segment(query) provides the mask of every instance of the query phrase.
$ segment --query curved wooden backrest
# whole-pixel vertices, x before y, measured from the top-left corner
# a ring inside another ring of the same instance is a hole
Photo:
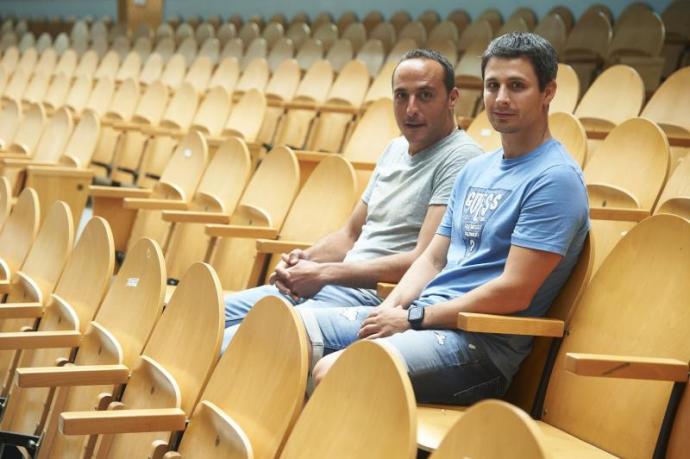
[[[650,57],[659,55],[663,47],[665,35],[664,25],[658,14],[645,6],[632,10],[628,8],[629,14],[621,14],[615,24],[614,34],[609,47],[609,56],[613,57],[632,54],[646,56]],[[644,36],[644,40],[639,39]]]
[[[77,66],[74,71],[74,76],[84,76],[93,77],[95,73],[98,66],[98,62],[99,58],[97,53],[93,50],[87,50],[81,57]]]
[[[436,451],[429,457],[433,459],[448,459],[462,457],[470,458],[497,459],[508,457],[518,457],[538,459],[546,459],[550,457],[543,434],[534,421],[523,411],[505,402],[497,400],[485,400],[474,405],[465,412],[446,435]],[[495,434],[501,432],[500,436]]]
[[[69,111],[63,107],[54,114],[48,122],[42,133],[32,158],[37,161],[48,162],[57,162],[64,149],[67,140],[71,134],[73,127],[72,117]]]
[[[6,49],[3,54],[2,59],[0,62],[4,68],[8,72],[13,72],[17,66],[20,56],[19,51],[16,47],[12,46],[12,47]]]
[[[445,40],[435,39],[427,42],[426,48],[435,50],[445,57],[450,63],[454,67],[457,63],[457,48],[455,44],[452,40]]]
[[[116,52],[111,50],[107,52],[105,56],[101,59],[100,63],[97,68],[93,75],[94,78],[99,78],[104,76],[108,76],[114,79],[119,68],[120,62],[120,58]]]
[[[54,110],[63,105],[70,89],[70,79],[64,73],[59,73],[53,76],[51,83],[44,96],[42,102],[48,109]]]
[[[558,13],[550,13],[541,19],[534,29],[534,33],[541,36],[549,41],[559,55],[565,45],[567,40],[568,30],[563,18]]]
[[[217,361],[220,350],[224,324],[224,310],[220,282],[215,272],[210,266],[204,263],[196,263],[190,267],[181,280],[152,333],[142,353],[164,367],[176,380],[182,396],[181,408],[187,413],[191,413],[214,365]]]
[[[161,81],[167,86],[171,88],[177,88],[182,83],[187,67],[184,56],[178,53],[176,53],[170,57],[166,64],[161,77]]]
[[[232,106],[232,100],[230,95],[222,86],[216,86],[209,90],[194,117],[191,127],[204,133],[205,135],[218,136],[221,132],[230,113]]]
[[[610,129],[626,120],[638,116],[645,99],[644,83],[635,69],[625,65],[615,65],[604,71],[592,84],[582,98],[575,112],[576,116],[582,121],[586,128],[595,129],[599,128]]]
[[[383,15],[380,11],[376,10],[372,10],[366,14],[362,20],[362,22],[368,32],[370,32],[377,25],[385,20]]]
[[[37,72],[39,73],[34,73],[21,98],[23,102],[38,103],[42,102],[43,98],[47,92],[51,77],[51,74],[44,72]]]
[[[56,201],[47,211],[34,241],[20,269],[21,273],[33,282],[34,287],[38,289],[37,294],[41,296],[34,301],[45,302],[52,291],[61,274],[66,261],[72,249],[74,237],[74,227],[69,207],[63,201]]]
[[[387,144],[394,138],[400,135],[399,129],[393,113],[393,105],[392,100],[386,98],[382,98],[371,104],[356,125],[343,151],[343,156],[353,162],[362,162],[375,163]]]
[[[139,86],[137,82],[131,79],[128,79],[123,81],[115,92],[104,116],[106,118],[122,120],[128,120],[132,118],[139,101]]]
[[[460,53],[465,52],[474,42],[488,43],[495,36],[491,25],[487,20],[477,19],[468,26],[460,35],[457,46]]]
[[[272,48],[275,43],[283,37],[284,33],[284,29],[282,24],[274,22],[267,25],[263,30],[260,36],[265,39],[269,48]]]
[[[265,94],[268,100],[288,101],[292,100],[301,79],[301,73],[299,65],[295,59],[289,58],[282,61],[275,70],[265,89]]]
[[[12,192],[9,180],[5,177],[0,177],[0,231],[8,218],[12,207]]]
[[[88,99],[84,108],[93,112],[98,115],[99,118],[103,116],[110,106],[115,89],[115,84],[112,79],[106,77],[98,79]]]
[[[389,62],[384,65],[376,76],[365,96],[364,103],[369,103],[382,98],[392,99],[393,96],[392,91],[392,78],[397,62]]]
[[[220,61],[213,74],[209,83],[209,88],[212,88],[216,86],[221,86],[231,95],[239,78],[239,64],[237,59],[233,57],[226,57]]]
[[[598,13],[594,13],[582,16],[576,23],[570,32],[563,52],[566,62],[568,58],[580,56],[604,58],[608,55],[608,51],[612,35],[612,29],[610,21],[604,14]]]
[[[411,384],[404,368],[392,351],[374,341],[362,340],[353,344],[343,353],[317,388],[304,409],[291,433],[280,457],[286,459],[297,457],[306,458],[339,457],[345,458],[364,457],[381,457],[414,458],[416,454],[416,430],[415,403]]]
[[[68,49],[61,55],[54,69],[54,75],[61,73],[68,77],[72,77],[77,67],[78,57],[75,51],[71,49]]]
[[[450,19],[446,19],[436,24],[430,31],[428,37],[428,41],[430,42],[442,40],[450,40],[454,43],[458,42],[459,37],[458,28],[454,22]]]
[[[240,60],[240,68],[244,71],[255,59],[259,58],[266,59],[268,52],[268,45],[265,39],[260,37],[257,37],[250,42],[241,59]]]
[[[314,242],[319,238],[340,227],[350,214],[357,198],[357,185],[354,170],[349,162],[338,155],[332,155],[323,159],[317,166],[304,184],[299,194],[296,198],[285,220],[280,233],[280,239],[292,241]],[[305,226],[306,220],[312,223]]]
[[[549,127],[552,137],[556,139],[564,145],[566,149],[578,164],[583,168],[587,155],[587,137],[584,128],[578,119],[569,113],[559,112],[549,114]]]
[[[690,84],[690,67],[684,67],[671,74],[655,92],[643,110],[640,116],[650,119],[658,123],[667,134],[685,137],[690,137],[690,121],[684,108],[690,104],[690,92],[686,90]]]
[[[489,121],[486,111],[481,111],[474,119],[467,129],[467,134],[480,145],[483,151],[488,152],[494,151],[502,146],[500,133],[496,132]]]
[[[4,148],[12,141],[20,125],[20,122],[22,118],[22,109],[21,104],[11,98],[3,103],[2,110],[0,113],[0,147]]]
[[[130,51],[125,58],[122,63],[117,73],[116,72],[115,80],[119,82],[127,78],[138,79],[141,70],[142,60],[140,54],[135,51]]]
[[[295,58],[300,66],[301,69],[306,71],[308,69],[316,62],[323,59],[324,53],[323,46],[320,41],[310,38],[309,38],[299,47]],[[296,48],[299,45],[295,44]]]
[[[366,66],[361,62],[357,60],[352,60],[343,67],[331,88],[328,95],[328,100],[334,102],[344,101],[354,107],[360,107],[370,83],[369,75]]]
[[[25,113],[18,127],[13,140],[8,149],[9,151],[31,155],[37,144],[40,137],[35,134],[38,132],[42,132],[46,121],[45,109],[39,104],[32,104]]]
[[[339,30],[343,30],[341,37],[350,41],[352,45],[354,53],[359,51],[365,43],[367,39],[366,36],[366,30],[363,24],[360,22],[353,21],[355,22],[350,23],[347,27]]]
[[[94,153],[100,136],[100,118],[95,113],[90,110],[86,110],[81,116],[80,120],[69,139],[63,153],[60,158],[59,162],[72,167],[81,168],[87,168]]]
[[[84,109],[92,91],[92,86],[93,82],[91,77],[83,76],[77,76],[67,95],[64,105],[75,113],[79,113]],[[105,76],[100,79],[110,79],[110,77]]]
[[[287,30],[285,36],[291,39],[297,49],[301,48],[306,42],[310,40],[311,31],[308,25],[302,22],[298,23],[293,23]]]
[[[197,43],[193,36],[191,36],[184,39],[180,44],[176,50],[176,54],[178,54],[184,57],[186,67],[190,66],[196,57],[197,53],[198,47]]]
[[[690,320],[690,309],[686,306],[690,292],[690,266],[687,262],[687,254],[690,249],[690,222],[676,216],[657,215],[643,221],[627,232],[598,270],[578,303],[567,334],[561,345],[547,391],[544,408],[544,421],[568,432],[572,435],[620,457],[652,457],[659,432],[654,426],[660,426],[667,406],[672,384],[665,382],[582,377],[568,373],[564,367],[565,355],[570,352],[674,358],[686,362],[690,357],[690,343],[687,339],[687,324]]]
[[[203,23],[198,26],[195,31],[195,37],[198,43],[202,43],[208,39],[215,36],[215,29],[213,25],[207,22],[208,23]]]
[[[201,57],[201,56],[209,58],[213,65],[217,64],[220,55],[221,45],[218,39],[212,37],[205,40],[202,44],[196,57]]]
[[[153,52],[160,55],[164,62],[168,62],[174,53],[175,49],[175,44],[173,39],[169,37],[165,37],[159,40]]]
[[[417,46],[423,46],[427,41],[427,32],[426,28],[423,23],[417,21],[413,21],[406,24],[400,31],[397,37],[398,42],[403,39],[410,39],[414,40]]]
[[[175,31],[175,39],[178,45],[182,43],[185,40],[195,35],[194,31],[191,25],[185,22],[181,22]]]
[[[216,35],[222,45],[225,45],[226,42],[236,36],[236,30],[234,24],[226,22],[219,27],[216,32]]]
[[[286,435],[297,418],[303,404],[308,368],[308,352],[306,346],[306,333],[298,315],[292,307],[277,297],[269,296],[258,302],[243,321],[231,344],[221,358],[210,379],[178,450],[184,457],[202,456],[209,459],[216,458],[235,457],[242,448],[253,453],[253,457],[275,457]],[[240,448],[233,440],[237,435],[246,439]]]
[[[221,52],[220,57],[225,58],[232,57],[237,59],[241,59],[244,53],[244,44],[241,38],[232,38],[226,42]]]
[[[416,48],[416,44],[414,40],[409,38],[402,38],[396,42],[395,46],[392,48],[387,57],[386,62],[399,62],[403,55],[409,51]]]
[[[261,128],[265,114],[267,105],[266,98],[263,93],[256,89],[249,89],[242,97],[239,101],[233,108],[225,124],[224,131],[236,135],[240,135],[246,142],[254,142]]]
[[[606,201],[606,197],[598,197],[597,192],[592,185],[603,185],[611,189],[621,190],[633,198],[639,204],[639,208],[651,211],[667,177],[670,159],[668,140],[662,130],[651,121],[641,118],[633,118],[623,123],[612,131],[597,149],[596,153],[588,162],[584,170],[585,179],[588,186],[591,207],[617,207],[616,203]]]
[[[312,35],[312,37],[321,41],[325,49],[329,51],[338,38],[338,29],[336,25],[330,22],[325,22],[318,26],[314,25],[315,29]]]
[[[196,112],[199,100],[199,96],[194,86],[187,82],[183,82],[176,90],[167,107],[159,124],[164,127],[169,127],[177,129],[186,129],[190,126]]]
[[[260,37],[260,32],[259,27],[256,23],[252,22],[247,22],[238,30],[238,35],[245,43],[249,43],[256,38]]]
[[[35,67],[33,69],[34,73],[41,73],[52,74],[55,68],[57,61],[57,55],[54,49],[50,48],[44,51],[40,56],[36,63]]]
[[[25,188],[21,193],[0,231],[0,265],[3,279],[9,279],[24,261],[36,236],[39,226],[40,216],[39,201],[36,192],[30,188]],[[3,183],[7,180],[3,176]]]
[[[339,16],[336,22],[339,31],[345,31],[354,23],[360,24],[358,14],[351,10],[346,10]],[[366,33],[366,28],[362,30]]]
[[[662,192],[655,209],[655,213],[668,213],[680,216],[690,220],[690,158],[686,158],[680,161],[668,180]]]
[[[17,68],[10,78],[4,90],[3,99],[12,99],[21,100],[23,95],[27,88],[29,81],[30,74],[20,68]]]
[[[256,89],[263,92],[264,89],[268,81],[269,75],[268,62],[262,57],[256,57],[244,67],[244,70],[237,83],[234,92],[238,94],[241,94],[251,89]]]
[[[142,61],[147,59],[150,54],[152,50],[152,43],[150,38],[146,36],[143,36],[136,39],[135,43],[132,49],[132,52],[136,52],[140,57]]]
[[[153,125],[157,125],[162,117],[168,101],[168,90],[165,84],[161,80],[157,80],[147,86],[146,90],[140,98],[133,114],[133,120],[146,123]]]
[[[376,39],[380,41],[383,46],[386,53],[390,52],[396,41],[396,31],[394,26],[390,23],[386,22],[382,22],[375,26],[373,30],[370,31],[369,35],[369,39]]]
[[[325,58],[331,65],[335,72],[340,72],[346,64],[352,61],[353,55],[353,48],[349,40],[343,39],[335,41],[326,54]]]
[[[177,195],[174,199],[180,199],[190,201],[196,188],[206,167],[208,156],[208,147],[205,138],[195,131],[190,131],[186,136],[181,139],[168,163],[165,168],[159,182],[154,191],[154,195],[158,196],[159,186],[174,189]]]
[[[506,33],[517,32],[529,32],[530,29],[526,21],[521,17],[517,16],[513,16],[506,21],[496,33],[497,37]]]
[[[305,98],[317,102],[324,102],[330,90],[333,80],[333,70],[329,62],[325,60],[320,60],[311,65],[305,74],[296,91],[295,98]]]
[[[556,94],[549,105],[549,112],[552,113],[558,112],[573,113],[580,97],[580,82],[574,69],[567,64],[559,63],[558,66],[556,82],[557,86]]]
[[[156,52],[152,52],[148,57],[145,62],[138,79],[140,84],[147,85],[156,80],[161,78],[164,63],[161,55]]]
[[[690,18],[690,9],[684,0],[674,0],[666,7],[662,13],[662,17],[667,35],[683,38],[688,36],[687,23],[688,18]]]
[[[381,41],[377,39],[369,39],[362,45],[357,54],[356,58],[365,63],[371,77],[374,77],[381,72],[381,67],[384,62],[385,57],[385,53],[383,45]]]
[[[190,67],[185,77],[184,81],[190,83],[200,93],[206,90],[213,70],[213,64],[209,58],[205,56],[199,56],[194,61]]]

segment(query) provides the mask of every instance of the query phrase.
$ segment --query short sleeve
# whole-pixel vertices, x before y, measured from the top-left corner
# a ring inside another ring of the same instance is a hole
[[[442,220],[436,232],[439,235],[447,237],[451,237],[454,211],[460,190],[460,185],[462,173],[461,172],[456,178],[452,187],[452,191]]]
[[[459,148],[458,151],[451,155],[439,166],[434,174],[432,186],[432,194],[428,205],[447,205],[455,182],[458,175],[469,159],[481,154],[479,148],[471,144],[466,144]]]
[[[361,199],[364,204],[368,205],[379,175],[376,169],[371,176],[367,186],[365,190],[362,195]]]
[[[585,187],[581,175],[573,167],[563,165],[550,168],[540,177],[536,180],[525,197],[517,223],[512,234],[511,241],[513,245],[565,255],[574,237],[581,228],[588,225],[588,201]]]

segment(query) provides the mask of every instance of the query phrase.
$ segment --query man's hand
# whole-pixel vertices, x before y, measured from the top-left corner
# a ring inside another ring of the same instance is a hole
[[[283,294],[292,296],[294,299],[298,299],[299,297],[293,294],[286,283],[286,279],[280,276],[279,271],[283,273],[288,268],[295,265],[300,260],[307,260],[308,257],[304,251],[300,249],[295,249],[290,252],[281,255],[281,261],[277,264],[276,269],[269,278],[269,283],[275,285],[278,290]]]
[[[276,267],[276,285],[279,283],[290,291],[291,295],[300,298],[309,298],[316,294],[325,285],[325,281],[322,276],[323,268],[321,264],[304,259],[300,259],[297,263],[288,268]]]
[[[400,305],[392,307],[376,307],[363,322],[360,328],[358,336],[362,338],[374,339],[389,336],[410,329],[410,325],[407,318],[407,310]]]

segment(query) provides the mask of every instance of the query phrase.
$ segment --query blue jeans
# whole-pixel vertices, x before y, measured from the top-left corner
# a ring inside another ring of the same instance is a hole
[[[277,296],[296,306],[314,308],[318,308],[342,306],[355,306],[364,305],[375,306],[380,304],[382,299],[377,296],[374,290],[344,287],[335,285],[326,285],[311,298],[297,301],[288,296],[284,295],[273,285],[265,285],[229,294],[224,297],[225,311],[225,329],[221,353],[225,351],[241,322],[246,315],[257,302],[263,298],[270,295]]]
[[[380,341],[397,352],[405,364],[413,386],[416,398],[419,403],[434,403],[468,405],[485,398],[494,398],[501,397],[507,389],[509,382],[470,334],[455,330],[408,330],[385,338],[380,338]],[[371,306],[343,308],[313,308],[301,307],[297,309],[303,321],[312,344],[312,361],[315,362],[326,354],[343,349],[356,340],[360,325],[372,310]]]

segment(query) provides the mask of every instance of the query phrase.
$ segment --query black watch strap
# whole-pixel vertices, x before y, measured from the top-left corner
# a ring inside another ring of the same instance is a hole
[[[425,311],[423,307],[419,306],[410,306],[408,309],[408,321],[410,325],[413,330],[422,330],[422,323],[424,319],[424,315]]]

